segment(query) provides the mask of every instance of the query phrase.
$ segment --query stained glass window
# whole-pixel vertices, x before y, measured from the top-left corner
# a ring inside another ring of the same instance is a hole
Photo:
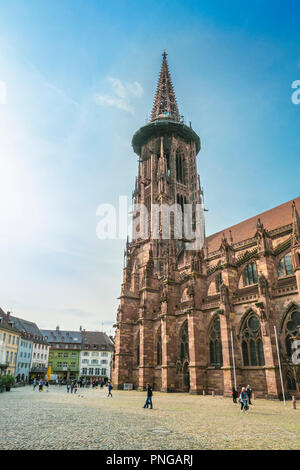
[[[250,285],[252,284],[256,284],[258,281],[257,271],[257,267],[255,262],[252,262],[247,265],[243,272],[243,280],[244,286]]]
[[[288,253],[280,260],[278,268],[278,277],[282,277],[288,275],[293,274],[293,269],[291,259],[291,255],[292,254]]]
[[[221,334],[220,321],[219,317],[214,320],[214,321],[212,325],[209,338],[210,360],[210,365],[216,367],[222,367],[223,365],[222,351]]]
[[[244,366],[261,366],[265,365],[264,353],[262,340],[261,335],[260,321],[256,314],[251,313],[248,317],[244,323],[242,331],[242,353]]]
[[[157,337],[157,365],[161,365],[162,363],[162,345],[161,330],[159,330]]]
[[[182,362],[185,360],[189,360],[189,344],[188,329],[188,325],[187,321],[185,321],[181,329],[180,340],[180,358]]]
[[[294,340],[291,338],[299,335],[300,317],[300,312],[295,306],[289,313],[286,319],[284,333],[285,331],[285,342],[286,352],[289,357],[291,357],[293,351],[292,350],[292,344]]]

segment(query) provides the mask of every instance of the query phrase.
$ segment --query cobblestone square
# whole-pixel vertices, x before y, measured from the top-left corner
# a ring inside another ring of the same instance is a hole
[[[300,404],[297,410],[293,410],[290,402],[284,407],[283,402],[257,399],[247,415],[241,414],[239,404],[234,405],[230,398],[181,394],[167,394],[155,392],[153,398],[154,410],[142,409],[145,399],[145,392],[113,390],[113,398],[107,398],[107,389],[79,389],[76,395],[66,392],[66,387],[51,386],[49,392],[39,392],[28,387],[13,389],[0,395],[0,449],[105,449],[112,450],[137,449],[159,450],[212,449],[300,449]]]

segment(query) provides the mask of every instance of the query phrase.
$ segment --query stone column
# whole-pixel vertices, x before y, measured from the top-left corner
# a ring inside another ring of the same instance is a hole
[[[231,396],[232,392],[232,388],[234,385],[234,374],[233,367],[232,348],[231,341],[230,324],[229,315],[226,315],[222,312],[219,316],[220,320],[221,336],[222,347],[223,367],[224,394],[224,396]]]
[[[189,345],[189,359],[190,387],[190,394],[201,394],[206,387],[205,369],[206,365],[205,331],[201,317],[201,311],[197,310],[191,310],[188,314],[188,323]]]
[[[268,320],[261,318],[262,339],[264,352],[265,364],[265,373],[267,388],[267,393],[268,397],[273,398],[277,398],[281,391],[280,379],[279,366],[277,357],[276,342],[274,328],[274,322],[270,319]]]
[[[140,331],[140,355],[139,378],[139,390],[145,390],[148,382],[152,387],[154,380],[154,361],[153,328],[153,324],[152,320],[145,318],[141,320]]]
[[[132,383],[132,364],[133,354],[132,347],[133,337],[132,324],[128,322],[120,322],[117,327],[116,335],[115,340],[115,346],[114,367],[112,373],[112,380],[113,386],[117,389],[122,389],[124,383]]]
[[[175,391],[176,387],[176,369],[177,349],[176,324],[175,315],[165,314],[162,318],[161,330],[162,332],[162,364],[161,368],[162,372],[162,386],[161,390],[166,392],[170,392]]]

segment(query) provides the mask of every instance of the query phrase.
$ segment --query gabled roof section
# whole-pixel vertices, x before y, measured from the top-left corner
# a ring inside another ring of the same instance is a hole
[[[2,328],[6,330],[12,331],[12,332],[20,334],[20,332],[16,327],[9,313],[5,313],[0,307],[0,329]]]
[[[41,331],[43,335],[48,338],[47,339],[48,343],[58,343],[77,344],[81,345],[82,339],[81,332],[77,331],[61,330],[57,328],[54,330],[46,330],[42,329]]]
[[[241,242],[254,237],[257,229],[257,222],[259,218],[265,229],[270,232],[275,229],[283,227],[292,224],[293,220],[292,213],[293,200],[291,200],[267,211],[257,215],[244,221],[220,231],[207,237],[206,242],[210,253],[218,250],[221,244],[223,232],[229,240],[232,235],[233,243],[234,244]],[[296,208],[299,213],[300,209],[300,196],[299,198],[294,199]]]
[[[82,330],[82,341],[85,348],[88,344],[92,349],[105,349],[111,351],[113,350],[114,346],[113,342],[105,332],[89,331]]]
[[[12,316],[11,317],[12,321],[14,322],[14,326],[22,333],[27,335],[32,339],[40,339],[42,343],[46,341],[45,340],[42,333],[36,324],[36,323],[25,320],[18,317]]]

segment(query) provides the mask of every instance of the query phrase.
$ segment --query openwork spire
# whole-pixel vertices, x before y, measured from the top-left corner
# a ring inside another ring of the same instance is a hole
[[[160,75],[155,98],[152,111],[151,119],[152,121],[161,118],[168,118],[178,122],[180,122],[180,116],[172,83],[166,58],[167,54],[165,50],[162,55],[163,57]]]

